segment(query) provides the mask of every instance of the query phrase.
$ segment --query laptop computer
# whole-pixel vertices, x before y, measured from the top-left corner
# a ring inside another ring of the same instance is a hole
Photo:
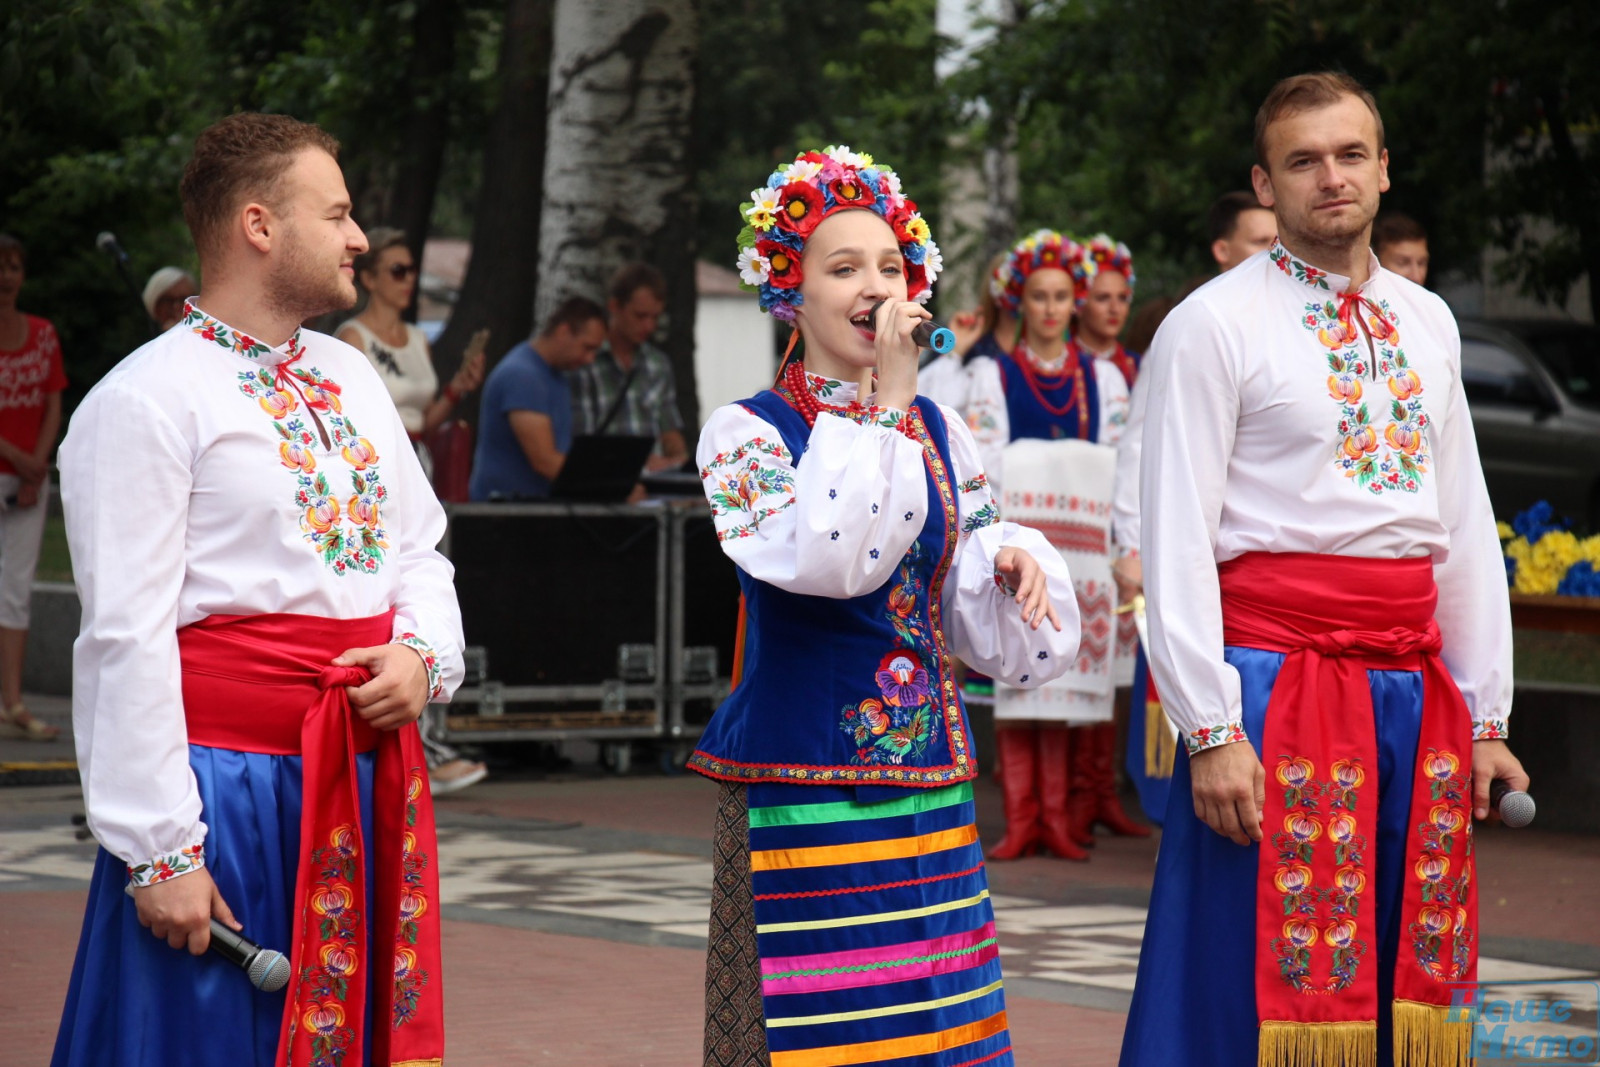
[[[642,469],[655,443],[654,437],[638,435],[579,435],[574,438],[561,470],[551,486],[550,499],[595,502],[623,502],[640,481]]]

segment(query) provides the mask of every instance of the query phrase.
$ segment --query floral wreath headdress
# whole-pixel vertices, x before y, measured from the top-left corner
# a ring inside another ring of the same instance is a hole
[[[774,172],[741,209],[747,223],[739,236],[738,268],[743,290],[759,292],[760,306],[781,321],[792,322],[803,299],[801,258],[807,240],[822,220],[840,210],[869,209],[891,224],[904,260],[909,298],[923,304],[931,297],[931,287],[943,267],[942,256],[914,202],[902,194],[899,177],[889,168],[875,163],[869,154],[852,152],[847,146],[830,146],[821,151],[807,151]]]
[[[1045,228],[1037,230],[1021,239],[1013,246],[1009,255],[995,270],[990,279],[990,293],[1001,308],[1012,314],[1018,313],[1027,279],[1037,270],[1051,268],[1073,273],[1075,263],[1082,258],[1082,249],[1074,240],[1059,232]]]
[[[1101,233],[1086,241],[1081,247],[1081,254],[1071,267],[1075,290],[1075,301],[1080,304],[1085,301],[1096,277],[1103,271],[1112,270],[1123,274],[1131,290],[1136,285],[1131,252],[1124,243],[1114,241],[1108,234]]]

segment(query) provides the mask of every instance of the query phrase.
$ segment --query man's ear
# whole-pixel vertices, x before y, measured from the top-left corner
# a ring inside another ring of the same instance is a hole
[[[246,241],[259,252],[270,253],[277,228],[277,221],[268,207],[256,202],[251,202],[242,208],[237,219]]]
[[[1270,176],[1264,168],[1258,164],[1252,166],[1251,175],[1252,186],[1258,201],[1264,208],[1271,208],[1275,206],[1275,197]]]
[[[1220,267],[1226,264],[1228,256],[1228,243],[1226,239],[1220,238],[1212,243],[1211,250],[1215,262]]]

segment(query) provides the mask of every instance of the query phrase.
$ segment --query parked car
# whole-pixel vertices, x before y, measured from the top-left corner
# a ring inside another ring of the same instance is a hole
[[[1559,320],[1463,320],[1460,324],[1462,347],[1462,377],[1489,491],[1497,518],[1507,520],[1536,501],[1548,500],[1558,516],[1569,516],[1578,527],[1600,534],[1600,327]]]

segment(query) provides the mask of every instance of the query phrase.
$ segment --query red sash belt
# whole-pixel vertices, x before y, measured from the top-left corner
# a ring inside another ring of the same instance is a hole
[[[367,619],[341,620],[299,615],[213,616],[179,631],[186,719],[192,744],[302,758],[301,852],[294,899],[293,971],[276,1061],[282,1067],[307,1067],[366,1062],[363,1034],[369,978],[375,977],[371,1063],[431,1065],[442,1063],[443,1025],[435,826],[420,735],[414,723],[395,731],[376,731],[352,711],[344,687],[371,679],[365,669],[333,667],[329,662],[348,649],[388,644],[392,635],[393,612]],[[374,841],[363,835],[355,755],[376,749],[373,797]],[[374,851],[375,886],[366,886],[365,849]]]
[[[1375,876],[1396,877],[1372,870],[1378,822],[1378,746],[1367,669],[1422,671],[1423,709],[1411,793],[1400,950],[1394,977],[1394,1060],[1402,1067],[1465,1067],[1470,1061],[1472,1025],[1449,1020],[1452,986],[1476,980],[1476,900],[1471,819],[1471,721],[1465,703],[1440,658],[1441,634],[1433,617],[1437,594],[1430,558],[1374,559],[1322,555],[1250,553],[1220,566],[1225,644],[1287,653],[1269,701],[1261,745],[1268,778],[1256,906],[1256,994],[1260,1023],[1260,1065],[1376,1063],[1378,1000]]]

